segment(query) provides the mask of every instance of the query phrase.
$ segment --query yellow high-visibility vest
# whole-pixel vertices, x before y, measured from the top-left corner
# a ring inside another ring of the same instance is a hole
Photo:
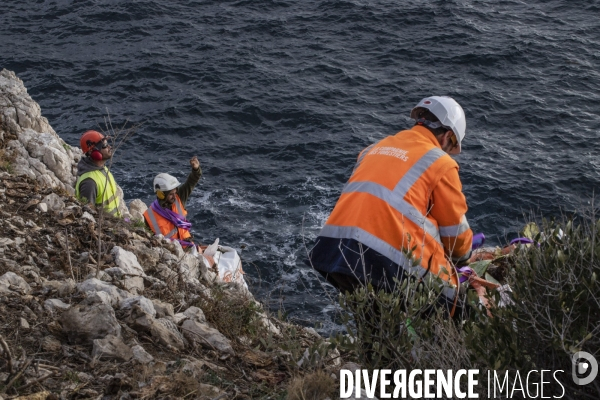
[[[87,172],[78,177],[76,184],[76,195],[79,199],[80,195],[79,188],[82,181],[89,178],[93,179],[96,184],[97,190],[97,195],[95,201],[96,207],[104,207],[104,210],[114,215],[118,215],[119,200],[117,193],[117,186],[112,174],[107,167],[104,167],[105,175],[99,170]],[[92,199],[86,199],[91,202]]]

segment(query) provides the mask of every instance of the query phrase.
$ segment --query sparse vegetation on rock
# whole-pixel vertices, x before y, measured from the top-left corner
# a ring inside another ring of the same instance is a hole
[[[142,224],[104,215],[73,197],[74,168],[81,153],[64,143],[41,115],[39,107],[28,95],[21,81],[11,72],[0,71],[0,321],[0,398],[75,399],[176,399],[286,398],[288,382],[300,373],[297,362],[308,349],[316,348],[324,340],[305,329],[270,318],[249,291],[234,284],[223,284],[216,281],[216,274],[196,257],[184,252],[179,244],[158,239]],[[143,204],[137,200],[132,208],[132,218],[140,214]],[[303,369],[329,366],[322,361]]]

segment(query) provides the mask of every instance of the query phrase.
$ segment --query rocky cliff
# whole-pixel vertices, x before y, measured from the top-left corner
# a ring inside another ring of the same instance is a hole
[[[142,224],[102,215],[73,197],[77,163],[82,152],[67,145],[42,116],[39,105],[30,98],[22,81],[9,71],[3,69],[0,73],[0,311],[0,398],[40,399],[217,398],[284,398],[294,377],[314,368],[328,370],[319,379],[327,383],[319,396],[325,398],[335,385],[328,373],[340,367],[340,359],[314,330],[294,326],[269,317],[249,291],[235,285],[217,282],[214,269],[182,250],[181,245],[156,238]],[[137,206],[132,212],[134,221],[144,209]]]

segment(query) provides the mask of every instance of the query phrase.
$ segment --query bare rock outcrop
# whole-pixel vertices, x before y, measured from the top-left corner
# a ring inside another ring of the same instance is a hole
[[[76,166],[82,154],[79,148],[72,148],[59,137],[49,124],[47,119],[41,115],[41,108],[29,95],[22,81],[11,71],[5,69],[0,72],[0,115],[2,119],[2,137],[8,141],[5,151],[5,157],[13,160],[13,173],[18,176],[27,176],[44,185],[59,188],[69,193],[73,193],[76,173]]]

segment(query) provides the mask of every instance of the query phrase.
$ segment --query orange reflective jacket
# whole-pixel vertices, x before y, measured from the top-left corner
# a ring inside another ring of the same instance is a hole
[[[438,275],[453,286],[458,286],[457,274],[447,256],[457,262],[469,256],[472,242],[472,233],[465,216],[467,207],[458,173],[458,164],[442,150],[435,136],[427,128],[416,126],[408,130],[402,131],[368,147],[362,151],[352,174],[320,235],[327,238],[353,239],[376,251],[409,272],[417,272],[422,276],[429,265],[430,273]],[[412,248],[412,260],[406,253]],[[413,259],[420,264],[413,268]]]
[[[185,240],[191,236],[190,232],[185,229],[178,228],[171,222],[165,218],[153,211],[151,207],[144,212],[144,217],[147,223],[156,235],[161,234],[166,238]],[[178,195],[177,194],[175,202],[172,205],[171,210],[185,218],[187,216],[187,212],[184,207]]]

